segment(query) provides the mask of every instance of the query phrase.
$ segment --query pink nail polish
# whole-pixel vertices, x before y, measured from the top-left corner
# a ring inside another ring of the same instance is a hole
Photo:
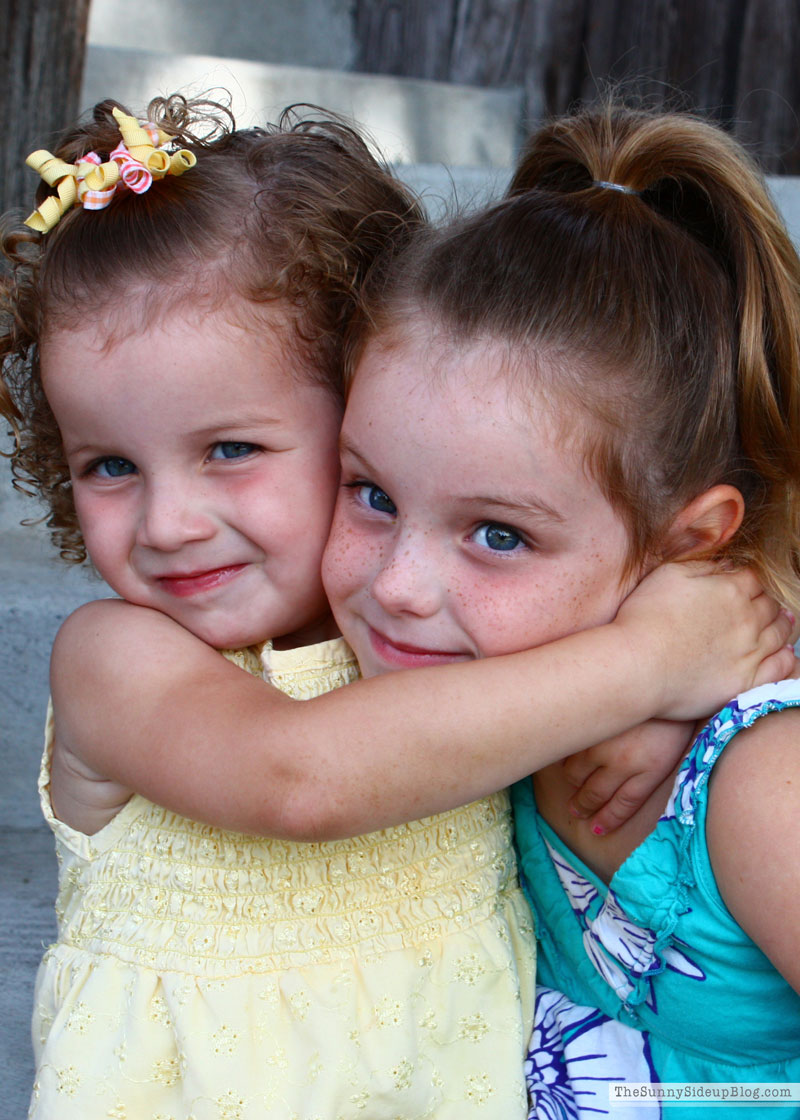
[[[597,824],[593,825],[591,830],[593,834],[597,836],[601,836],[605,835],[606,831],[602,826]]]

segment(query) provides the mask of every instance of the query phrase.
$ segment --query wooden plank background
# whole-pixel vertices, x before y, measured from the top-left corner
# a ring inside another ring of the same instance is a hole
[[[577,99],[589,98],[611,81],[657,105],[677,105],[709,112],[747,144],[770,174],[800,174],[800,0],[355,0],[354,17],[359,70],[491,86],[518,85],[525,88],[528,120],[532,124],[544,115],[565,111]]]
[[[520,86],[525,90],[527,125],[546,115],[561,112],[578,99],[591,97],[608,82],[622,83],[655,105],[676,104],[708,111],[746,143],[771,174],[800,174],[800,0],[351,0],[358,70],[491,86]],[[2,208],[24,204],[28,193],[19,154],[56,132],[76,114],[85,47],[89,0],[0,0],[0,116],[6,129],[0,151],[0,197]]]
[[[30,202],[30,175],[19,155],[46,141],[48,133],[55,134],[77,117],[88,20],[89,0],[0,0],[0,118],[3,122],[3,137],[0,146],[0,210]]]

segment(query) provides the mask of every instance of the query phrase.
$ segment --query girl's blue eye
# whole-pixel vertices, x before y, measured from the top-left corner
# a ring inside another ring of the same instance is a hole
[[[91,465],[90,472],[100,477],[105,478],[120,478],[137,473],[137,469],[134,463],[127,459],[114,457],[110,457],[105,459],[99,460]]]
[[[223,441],[215,445],[211,450],[210,459],[234,459],[244,457],[252,453],[257,449],[255,444],[237,441]]]
[[[508,526],[496,523],[486,523],[475,530],[474,541],[494,551],[510,552],[515,550],[524,543],[520,534]]]
[[[361,500],[369,507],[379,512],[395,515],[397,511],[395,504],[385,491],[372,484],[359,484],[357,488]]]

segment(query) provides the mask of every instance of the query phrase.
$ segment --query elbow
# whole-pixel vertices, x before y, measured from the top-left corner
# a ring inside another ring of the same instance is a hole
[[[348,815],[345,806],[337,798],[329,783],[318,779],[312,780],[305,774],[299,779],[288,783],[277,808],[273,803],[271,810],[271,827],[259,829],[282,839],[295,842],[318,842],[342,839],[356,834],[360,831],[352,809]]]
[[[318,842],[336,840],[353,834],[353,829],[345,827],[340,814],[333,812],[325,797],[310,796],[306,789],[299,795],[286,797],[282,805],[279,825],[281,838],[296,842]]]

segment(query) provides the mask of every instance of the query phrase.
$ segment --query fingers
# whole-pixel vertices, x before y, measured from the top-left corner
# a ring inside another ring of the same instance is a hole
[[[649,773],[632,776],[618,788],[597,813],[592,816],[589,823],[592,833],[599,836],[614,830],[631,818],[647,800],[660,782],[653,783]]]
[[[756,622],[760,629],[753,652],[758,656],[765,658],[782,651],[791,644],[795,627],[795,620],[793,615],[784,610],[770,610],[764,607],[761,612],[767,616]]]
[[[750,602],[745,606],[752,611],[752,616],[759,627],[764,629],[777,619],[782,613],[779,606],[774,599],[762,590],[759,594],[750,597]]]
[[[796,659],[793,647],[785,646],[762,661],[754,677],[754,686],[781,680],[798,675],[800,671],[800,662]]]
[[[568,805],[570,812],[579,819],[589,819],[593,833],[600,835],[617,828],[634,814],[663,780],[664,774],[663,767],[651,768],[633,773],[629,767],[598,766],[569,800]]]
[[[781,624],[788,623],[787,633],[790,633],[795,624],[795,619],[793,614],[779,605],[770,595],[763,591],[758,595],[750,599],[749,606],[757,623],[761,628],[765,628],[777,620],[781,620]]]
[[[599,766],[595,771],[591,773],[570,798],[568,802],[568,808],[572,816],[582,820],[589,819],[601,809],[613,795],[619,786],[619,776],[612,779],[607,769]]]
[[[764,637],[769,644],[767,648],[780,648],[790,644],[795,626],[794,616],[786,610],[781,610],[776,616],[771,625],[767,627]]]
[[[567,757],[562,763],[562,770],[567,781],[578,790],[597,769],[603,764],[603,760],[598,757],[597,747],[593,747],[576,753]],[[592,811],[600,806],[601,802],[592,806]]]
[[[579,786],[568,802],[570,813],[581,819],[589,819],[592,831],[598,835],[617,827],[632,816],[650,795],[672,773],[692,737],[693,721],[678,722],[653,720],[570,758],[564,764],[565,775]]]
[[[765,594],[761,582],[753,570],[749,568],[745,568],[734,572],[726,572],[734,580],[738,583],[744,593],[751,599],[756,599]],[[717,571],[725,572],[725,567],[717,567]]]

